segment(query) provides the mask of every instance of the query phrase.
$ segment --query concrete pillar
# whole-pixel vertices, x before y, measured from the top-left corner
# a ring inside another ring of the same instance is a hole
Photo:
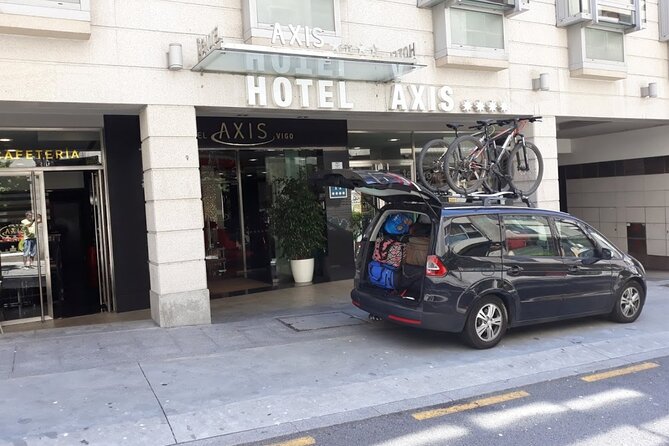
[[[195,110],[193,106],[162,106],[148,105],[141,111],[140,117],[148,241],[148,252],[151,290],[150,297],[152,319],[162,327],[168,327],[211,323],[209,293],[207,288],[203,231],[203,212],[201,198]]]
[[[543,158],[544,168],[543,179],[538,190],[533,198],[537,203],[537,207],[556,210],[560,210],[559,195],[558,168],[557,139],[556,136],[556,120],[554,116],[543,116],[542,121],[527,125],[524,130],[527,140],[533,142],[539,149]]]

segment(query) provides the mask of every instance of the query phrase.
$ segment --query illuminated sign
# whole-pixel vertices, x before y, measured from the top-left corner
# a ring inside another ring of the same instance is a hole
[[[271,119],[243,118],[227,118],[197,117],[198,145],[200,149],[235,148],[268,147],[290,148],[319,147],[347,147],[347,132],[346,121],[339,120]]]
[[[8,161],[13,160],[55,160],[78,159],[80,158],[80,152],[76,150],[72,150],[66,149],[62,150],[52,149],[7,149],[3,150],[0,150],[0,160]]]

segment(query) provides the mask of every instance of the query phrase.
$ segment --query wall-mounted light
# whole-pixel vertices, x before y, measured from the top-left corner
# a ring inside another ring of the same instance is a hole
[[[641,97],[647,97],[656,98],[658,95],[657,83],[653,82],[651,82],[645,87],[641,86]]]
[[[538,78],[533,78],[532,81],[532,87],[534,91],[538,91],[539,90],[544,91],[548,91],[550,90],[549,81],[549,74],[547,73],[541,73]]]
[[[391,138],[387,140],[390,142],[395,142],[399,141],[399,138]]]
[[[172,71],[177,71],[183,69],[183,60],[182,45],[178,43],[171,43],[167,54],[168,58],[168,69]]]
[[[12,142],[13,140],[14,139],[6,138],[0,138],[0,142]]]

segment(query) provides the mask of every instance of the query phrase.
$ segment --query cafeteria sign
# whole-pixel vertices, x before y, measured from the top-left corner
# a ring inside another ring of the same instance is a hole
[[[28,149],[24,150],[18,149],[7,149],[0,151],[0,160],[10,161],[11,160],[24,160],[22,159],[31,160],[53,160],[76,159],[80,159],[80,152],[76,150],[71,150],[67,149],[63,150],[43,149]]]

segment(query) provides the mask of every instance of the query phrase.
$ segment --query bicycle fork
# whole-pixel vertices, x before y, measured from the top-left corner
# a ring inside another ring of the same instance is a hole
[[[530,170],[529,162],[527,152],[526,144],[524,135],[520,134],[519,137],[519,141],[522,145],[522,150],[519,150],[516,154],[516,160],[519,171],[526,172]]]

